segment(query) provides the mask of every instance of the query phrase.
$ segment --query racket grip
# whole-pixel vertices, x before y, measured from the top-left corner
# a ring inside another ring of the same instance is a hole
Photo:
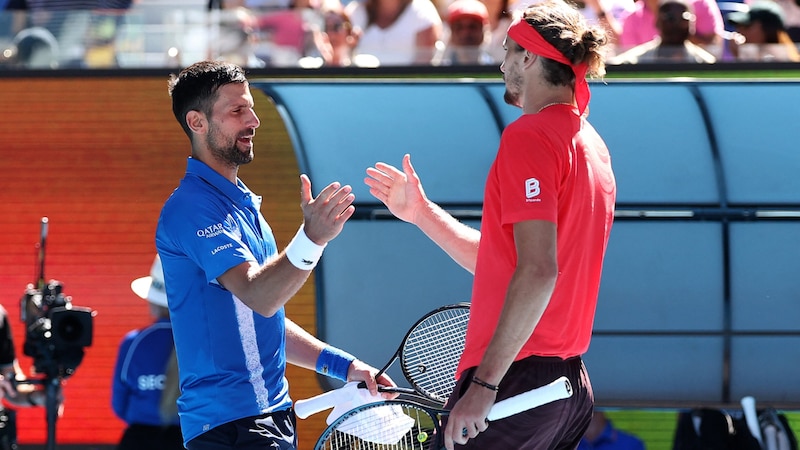
[[[489,421],[502,419],[552,402],[570,397],[573,391],[570,381],[566,377],[562,376],[547,385],[519,394],[496,403],[491,409],[487,417]]]
[[[298,400],[294,402],[294,411],[296,416],[301,419],[305,419],[309,416],[333,407],[342,400],[343,395],[345,395],[343,389],[347,389],[346,385],[345,387],[339,389],[331,390],[310,398]]]
[[[763,449],[763,440],[757,414],[755,398],[751,396],[745,396],[740,401],[744,413],[745,421],[752,436],[754,436]]]

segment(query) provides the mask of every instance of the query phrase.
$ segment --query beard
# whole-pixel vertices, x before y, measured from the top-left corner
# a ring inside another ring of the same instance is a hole
[[[254,156],[252,148],[246,152],[241,151],[238,147],[237,142],[237,137],[229,138],[219,133],[216,127],[211,126],[207,138],[207,144],[214,158],[232,167],[236,167],[240,165],[252,162]]]
[[[519,96],[515,94],[512,94],[507,88],[504,94],[504,100],[508,105],[515,106],[519,106]]]
[[[504,102],[512,106],[521,107],[520,100],[520,93],[523,83],[522,77],[509,72],[506,72],[503,77],[505,84]]]

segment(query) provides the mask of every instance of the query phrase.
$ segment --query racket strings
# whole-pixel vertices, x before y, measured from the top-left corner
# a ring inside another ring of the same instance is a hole
[[[390,450],[394,449],[425,450],[432,449],[436,426],[433,422],[438,420],[424,410],[411,405],[382,404],[364,407],[357,410],[340,419],[318,445],[316,449],[341,450]]]
[[[420,323],[408,336],[402,352],[401,359],[406,376],[415,388],[430,398],[443,403],[447,400],[455,384],[455,372],[463,350],[469,312],[469,308],[455,308],[438,312]]]

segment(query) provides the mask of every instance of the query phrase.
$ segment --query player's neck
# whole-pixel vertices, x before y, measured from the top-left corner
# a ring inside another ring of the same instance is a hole
[[[557,105],[574,105],[572,91],[568,90],[567,92],[558,92],[560,93],[553,92],[552,95],[541,96],[541,97],[532,99],[532,101],[526,103],[524,109],[525,114],[533,114],[538,113],[549,107]]]
[[[574,104],[574,96],[572,86],[555,86],[546,81],[543,73],[539,73],[532,77],[527,79],[524,90],[525,94],[522,102],[524,114],[536,114],[551,106],[562,104],[570,105]],[[534,69],[542,70],[538,67]]]

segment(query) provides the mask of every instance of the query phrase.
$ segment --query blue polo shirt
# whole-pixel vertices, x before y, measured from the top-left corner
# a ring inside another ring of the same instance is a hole
[[[253,311],[217,282],[216,278],[231,268],[248,261],[263,264],[278,254],[274,237],[270,228],[260,212],[261,197],[255,195],[239,180],[233,184],[202,162],[189,158],[185,176],[163,206],[156,230],[156,246],[162,262],[179,366],[182,393],[178,401],[178,406],[184,442],[225,423],[238,419],[290,408],[291,404],[285,372],[285,315],[283,309],[271,317],[265,317]]]
[[[120,344],[115,365],[112,389],[112,407],[115,414],[129,425],[145,425],[158,426],[163,425],[159,409],[165,378],[165,370],[173,349],[173,337],[169,319],[163,318],[144,328],[131,331],[126,334]],[[173,425],[177,425],[177,419]]]

